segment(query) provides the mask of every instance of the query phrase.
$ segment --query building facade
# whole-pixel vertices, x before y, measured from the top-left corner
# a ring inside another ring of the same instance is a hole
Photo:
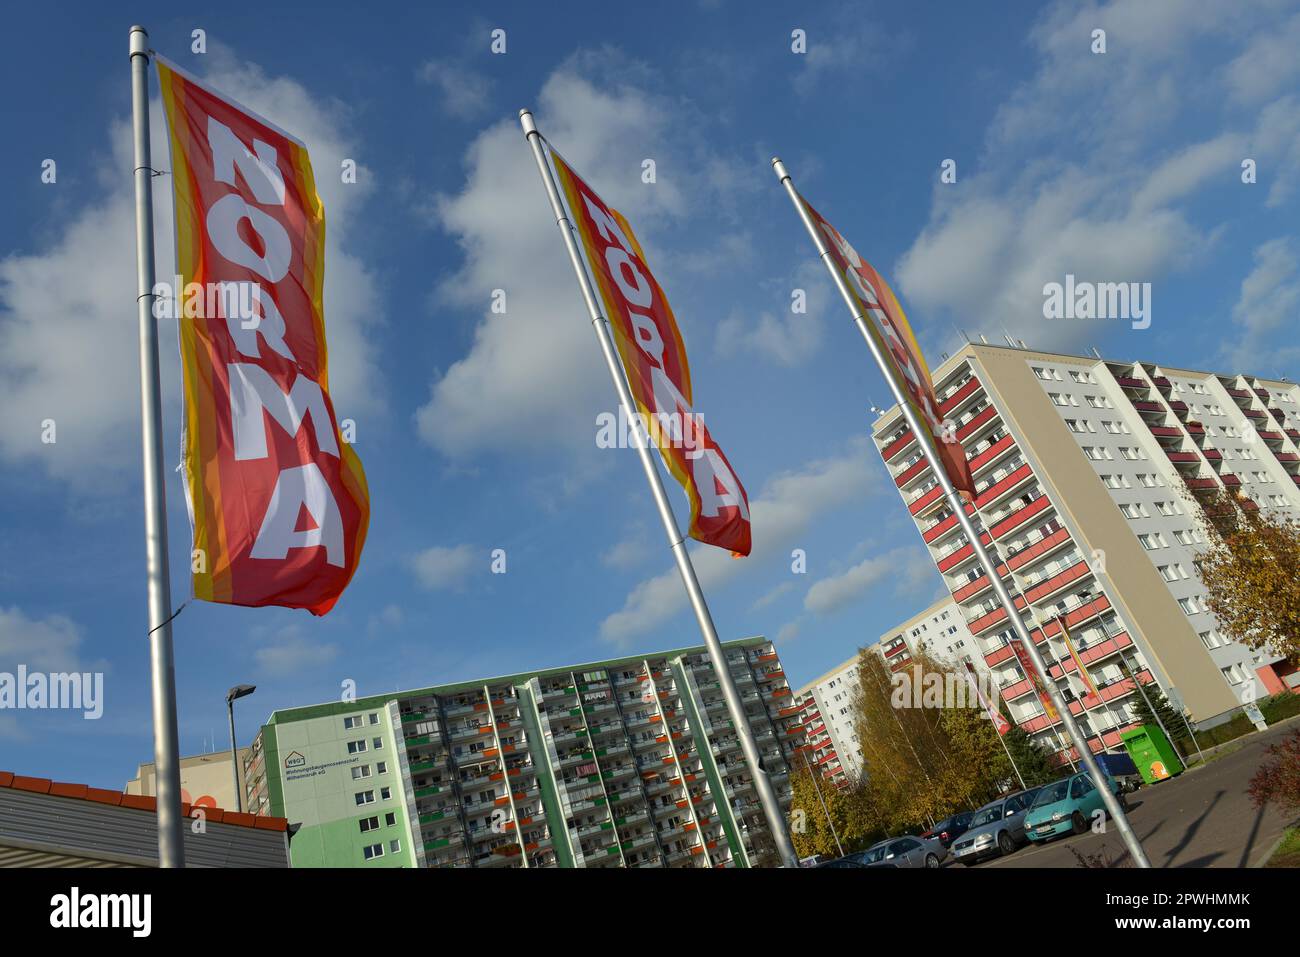
[[[290,847],[294,866],[517,867],[703,867],[774,866],[780,862],[708,654],[696,647],[276,712],[258,733],[246,762],[250,810],[286,817],[296,830]],[[774,647],[763,637],[725,642],[724,648],[766,768],[784,808],[791,799],[790,762],[803,734],[798,712]]]
[[[180,758],[181,802],[200,807],[237,808],[231,751],[225,750]],[[139,764],[136,777],[125,784],[125,793],[133,795],[156,796],[156,773],[154,763]],[[247,749],[241,747],[237,752],[241,787],[243,783],[243,765],[247,757]]]
[[[1138,689],[1130,676],[1158,685],[1204,726],[1226,720],[1244,700],[1293,688],[1298,678],[1285,662],[1226,640],[1208,609],[1194,564],[1204,544],[1196,495],[1223,488],[1241,494],[1244,506],[1300,516],[1300,388],[1289,382],[985,345],[968,345],[934,372],[941,412],[964,447],[976,484],[975,503],[967,506],[1067,700],[1097,749],[1118,743],[1119,733],[1131,726]],[[881,415],[873,427],[874,440],[921,535],[988,667],[994,670],[1014,720],[1064,759],[1060,722],[1050,723],[1032,685],[1017,662],[1006,617],[897,406]],[[1100,696],[1088,696],[1062,640],[1057,617],[1062,617]]]

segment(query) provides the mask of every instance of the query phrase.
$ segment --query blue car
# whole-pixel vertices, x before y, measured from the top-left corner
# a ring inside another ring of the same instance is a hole
[[[1105,812],[1102,796],[1086,772],[1080,772],[1045,786],[1039,791],[1024,818],[1024,830],[1027,837],[1036,844],[1067,833],[1082,834],[1090,828],[1097,811]],[[1106,775],[1107,783],[1123,807],[1126,803],[1121,786],[1112,776]]]

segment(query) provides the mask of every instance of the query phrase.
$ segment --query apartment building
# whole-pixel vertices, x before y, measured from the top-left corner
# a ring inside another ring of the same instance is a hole
[[[803,749],[811,766],[820,769],[825,777],[840,787],[855,781],[862,772],[863,758],[853,703],[859,680],[859,658],[855,655],[796,691],[805,730]],[[980,672],[988,672],[978,642],[968,629],[960,608],[951,598],[944,598],[884,633],[869,647],[882,656],[891,671],[902,671],[911,663],[915,654],[921,650],[938,661],[962,669],[968,660]]]
[[[1246,507],[1300,515],[1300,388],[1291,382],[1163,367],[1157,364],[1035,352],[1028,349],[969,344],[934,371],[937,397],[967,455],[978,490],[974,506],[967,506],[1067,700],[1097,749],[1114,744],[1131,723],[1138,690],[1127,674],[1155,683],[1183,703],[1193,720],[1207,726],[1227,719],[1247,697],[1296,688],[1297,674],[1286,662],[1228,641],[1207,609],[1195,565],[1202,541],[1197,494],[1226,488],[1240,494]],[[994,670],[1014,719],[1044,744],[1062,752],[1060,722],[1051,723],[1017,662],[1006,617],[897,406],[879,417],[872,428],[876,444],[987,665]],[[1100,696],[1089,698],[1061,639],[1057,617],[1062,615]]]
[[[286,817],[295,833],[290,846],[294,867],[773,867],[780,862],[706,649],[694,647],[275,712],[259,732],[246,761],[250,811]],[[804,729],[773,644],[758,637],[724,642],[725,652],[766,769],[783,806],[789,808],[791,761]]]

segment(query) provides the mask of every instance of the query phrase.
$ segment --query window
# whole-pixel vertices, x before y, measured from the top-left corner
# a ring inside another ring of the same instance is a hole
[[[1199,613],[1203,610],[1197,603],[1195,596],[1191,596],[1178,599],[1178,603],[1186,615],[1190,616]]]
[[[359,821],[359,828],[361,833],[379,828],[378,817],[373,815],[372,817],[364,818]]]
[[[1103,421],[1103,426],[1106,432],[1112,434],[1128,434],[1130,429],[1123,423],[1111,420]]]
[[[395,839],[390,841],[388,849],[390,853],[400,853],[400,840]]]
[[[385,815],[385,826],[394,826],[396,823],[395,812],[390,812]]]
[[[376,737],[372,739],[372,745],[374,750],[379,750],[383,748],[383,739],[380,737]]]
[[[368,718],[368,723],[371,725],[377,725],[379,722],[379,718],[377,713],[371,713],[367,716]]]
[[[1158,566],[1157,570],[1166,582],[1174,582],[1178,580],[1178,576],[1173,570],[1172,566]]]
[[[383,787],[380,791],[381,800],[387,801],[391,799],[391,788],[387,787]]]
[[[375,844],[363,847],[363,856],[364,860],[370,860],[384,856],[384,849],[382,844]]]
[[[369,765],[361,765],[351,768],[352,779],[355,780],[371,777],[371,769]]]
[[[1144,548],[1148,550],[1154,550],[1165,546],[1165,543],[1160,533],[1144,533],[1137,536]]]
[[[1228,642],[1217,629],[1212,629],[1208,631],[1199,633],[1199,636],[1206,648],[1211,650],[1228,644]]]
[[[361,716],[344,717],[344,730],[351,730],[362,726],[362,720]]]
[[[373,789],[355,793],[355,802],[357,806],[361,806],[374,803],[375,797]]]
[[[377,762],[376,767],[376,774],[383,774],[387,772],[386,762]]]
[[[1086,420],[1067,419],[1066,423],[1070,430],[1076,433],[1096,432],[1092,423]]]
[[[1136,461],[1144,458],[1139,448],[1133,447],[1124,447],[1120,449],[1123,458],[1130,461]]]
[[[363,739],[347,742],[347,750],[349,754],[364,753],[367,749],[367,742]]]
[[[1134,519],[1146,517],[1140,505],[1133,503],[1126,503],[1119,506],[1121,511],[1127,518]]]

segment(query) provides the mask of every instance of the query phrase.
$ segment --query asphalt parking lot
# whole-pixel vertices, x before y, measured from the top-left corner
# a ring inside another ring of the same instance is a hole
[[[1220,755],[1201,768],[1194,767],[1174,779],[1143,787],[1129,796],[1129,818],[1153,867],[1253,867],[1262,865],[1284,832],[1296,819],[1271,805],[1257,811],[1246,794],[1250,779],[1265,757],[1265,748],[1299,726],[1300,719],[1293,718],[1241,740],[1239,748],[1229,751],[1237,742],[1227,744]],[[1132,863],[1117,830],[1107,821],[1106,833],[1071,836],[1020,849],[1010,856],[986,862],[978,867],[1079,867],[1074,851],[1086,857],[1098,855],[1121,867]]]

